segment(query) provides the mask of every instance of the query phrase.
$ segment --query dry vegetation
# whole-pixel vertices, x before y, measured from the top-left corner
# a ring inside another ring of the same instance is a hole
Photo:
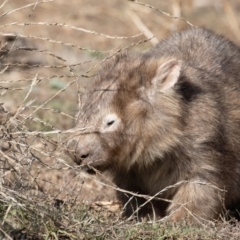
[[[120,215],[121,207],[115,199],[114,189],[108,176],[90,176],[81,171],[64,153],[64,143],[73,126],[75,109],[77,108],[78,90],[91,80],[102,61],[107,61],[114,54],[127,48],[134,48],[143,51],[175,31],[186,28],[190,25],[205,26],[227,36],[235,42],[240,43],[239,19],[240,1],[215,0],[217,1],[185,0],[160,1],[146,0],[142,3],[136,1],[110,0],[56,0],[37,1],[33,0],[5,0],[0,3],[0,62],[0,207],[0,239],[229,239],[240,239],[240,224],[234,220],[228,221],[224,220],[200,227],[191,226],[184,222],[172,224],[164,221],[148,222],[137,222],[131,219],[122,219]]]

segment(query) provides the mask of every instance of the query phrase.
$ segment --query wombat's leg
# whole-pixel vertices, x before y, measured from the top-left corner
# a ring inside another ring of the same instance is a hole
[[[141,189],[138,185],[137,177],[136,176],[134,171],[132,171],[125,175],[124,174],[120,174],[115,176],[115,182],[120,189],[124,189],[135,194],[133,195],[124,191],[117,191],[117,196],[119,201],[120,200],[121,201],[124,207],[123,212],[123,216],[128,217],[132,216],[137,217],[140,221],[141,219],[142,218],[152,218],[154,215],[158,218],[164,216],[164,215],[166,208],[166,204],[164,201],[162,204],[158,201],[154,201],[154,200],[145,204],[147,200],[147,199],[140,197],[135,196],[139,193],[144,194],[141,190]]]
[[[139,217],[141,217],[138,215],[143,215],[137,210],[141,208],[139,207],[144,203],[144,199],[127,194],[122,192],[118,192],[117,195],[119,200],[124,204],[123,215],[124,216],[129,217],[133,215]]]
[[[166,209],[166,205],[164,202],[160,204],[160,202],[158,201],[153,201],[146,203],[147,200],[143,198],[138,197],[127,194],[121,193],[123,192],[118,192],[118,199],[121,200],[124,205],[123,214],[123,216],[128,217],[132,216],[137,218],[138,220],[145,219],[149,219],[147,220],[154,219],[159,219],[163,217],[164,213],[164,209]]]
[[[173,201],[169,206],[166,213],[170,214],[170,220],[176,221],[177,220],[187,218],[195,222],[199,218],[207,220],[216,219],[223,208],[224,203],[222,199],[225,192],[207,183],[196,183],[202,181],[191,181],[193,182],[186,183],[181,186],[180,187],[172,200]]]

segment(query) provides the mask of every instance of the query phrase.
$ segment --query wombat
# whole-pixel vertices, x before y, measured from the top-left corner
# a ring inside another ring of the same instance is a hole
[[[240,49],[233,43],[224,37],[202,28],[192,28],[174,34],[145,53],[137,53],[130,50],[119,54],[103,65],[93,82],[87,86],[81,98],[81,106],[77,114],[75,131],[68,142],[68,152],[77,164],[85,164],[99,171],[109,171],[112,175],[114,183],[124,191],[118,191],[118,196],[125,206],[125,214],[129,216],[136,211],[141,217],[153,213],[161,217],[169,214],[169,219],[173,221],[186,218],[190,221],[198,219],[204,219],[208,220],[217,219],[223,211],[238,201],[240,196]],[[146,195],[152,196],[152,200],[147,200]],[[130,192],[134,193],[134,198]]]

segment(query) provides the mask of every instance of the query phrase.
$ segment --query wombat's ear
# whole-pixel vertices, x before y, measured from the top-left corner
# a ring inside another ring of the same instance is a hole
[[[157,69],[155,77],[152,80],[153,87],[154,87],[159,91],[160,89],[160,92],[164,92],[169,89],[173,87],[177,82],[179,78],[181,69],[181,61],[175,59],[171,59],[159,64]]]

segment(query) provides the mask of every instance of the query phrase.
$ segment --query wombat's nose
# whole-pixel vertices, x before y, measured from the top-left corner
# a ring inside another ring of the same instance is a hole
[[[68,153],[71,158],[78,164],[80,164],[84,159],[88,158],[89,154],[89,149],[88,151],[87,145],[86,147],[83,143],[81,144],[79,140],[80,139],[70,139],[68,143]]]
[[[77,150],[78,141],[76,139],[72,139],[68,141],[67,146],[67,151],[68,155],[72,158],[72,160],[78,164],[82,163],[80,162],[82,161],[78,159],[78,154],[76,150]]]
[[[75,150],[75,149],[77,146],[77,140],[75,139],[71,139],[73,140],[68,141],[68,149],[71,150]]]

